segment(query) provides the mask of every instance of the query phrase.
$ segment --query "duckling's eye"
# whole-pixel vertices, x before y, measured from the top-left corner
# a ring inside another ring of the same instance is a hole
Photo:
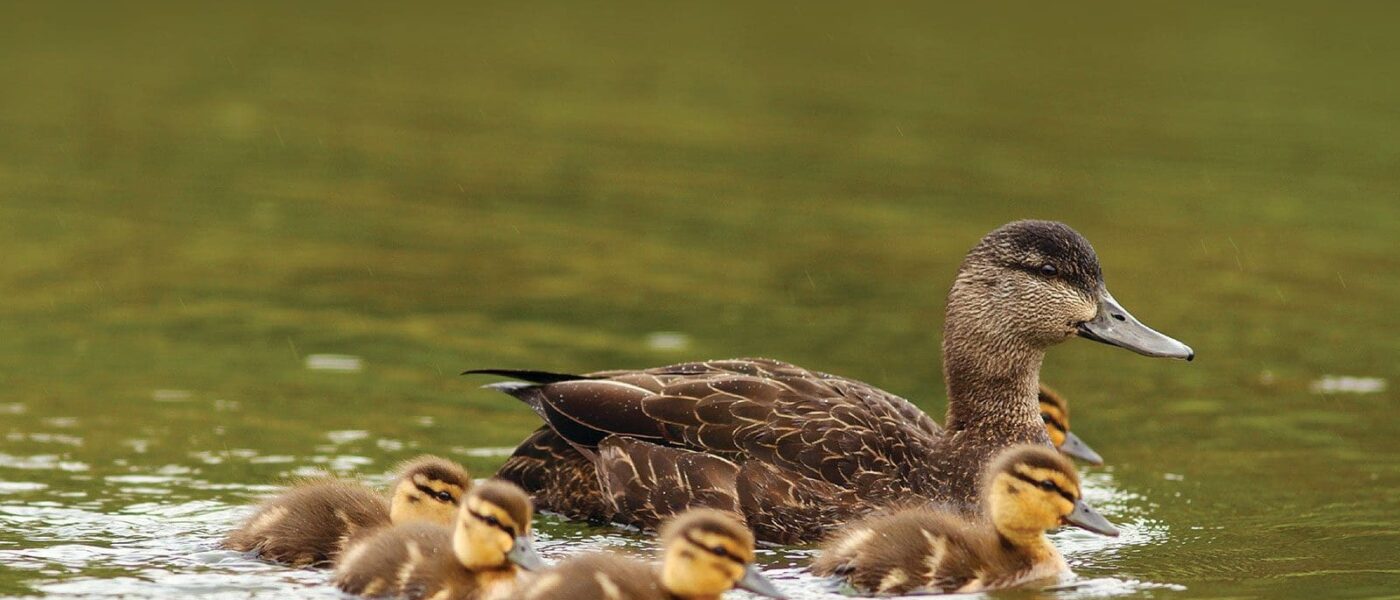
[[[1058,487],[1055,483],[1049,480],[1044,480],[1039,482],[1038,486],[1043,490],[1048,491],[1057,491]]]
[[[717,545],[710,548],[710,551],[716,555],[722,557],[729,557],[729,552],[722,546]]]
[[[1040,273],[1044,276],[1049,277],[1055,277],[1058,273],[1058,269],[1052,264],[1047,264],[1042,265],[1039,269]]]
[[[443,491],[434,493],[434,497],[439,501],[447,503],[453,503],[454,499],[450,493]]]
[[[484,516],[483,521],[490,525],[494,527],[501,527],[502,524],[497,517],[493,516]]]

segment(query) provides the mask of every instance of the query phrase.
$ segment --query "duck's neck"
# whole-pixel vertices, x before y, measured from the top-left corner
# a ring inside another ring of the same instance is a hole
[[[1024,428],[1043,429],[1038,407],[1039,372],[1044,356],[1044,350],[1027,344],[1001,332],[978,316],[985,313],[974,307],[962,306],[956,299],[950,298],[943,339],[944,371],[949,401],[945,424],[948,430],[985,429],[1008,432]]]

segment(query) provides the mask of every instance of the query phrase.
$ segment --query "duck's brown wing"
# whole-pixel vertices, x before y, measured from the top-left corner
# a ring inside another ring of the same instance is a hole
[[[623,436],[609,436],[598,445],[597,464],[604,497],[613,511],[616,521],[646,529],[654,529],[667,519],[689,508],[702,507],[717,509],[741,516],[735,481],[740,469],[735,463],[719,457],[695,451],[659,445]]]
[[[511,482],[530,492],[537,509],[558,513],[572,519],[605,522],[611,520],[613,512],[601,492],[596,470],[591,459],[583,455],[548,425],[544,425],[524,440],[494,476]]]
[[[666,520],[690,508],[705,507],[733,513],[746,522],[759,539],[772,543],[793,544],[814,541],[825,536],[836,526],[874,509],[851,490],[757,461],[749,461],[741,465],[711,454],[655,444],[622,436],[610,436],[599,445],[597,462],[602,478],[603,493],[617,521],[645,529],[656,529]]]
[[[641,371],[615,371],[596,373],[570,380],[557,377],[530,384],[495,384],[498,388],[528,403],[566,440],[583,449],[592,449],[611,435],[700,452],[738,463],[756,460],[802,476],[844,488],[893,498],[907,491],[908,471],[914,463],[925,461],[938,433],[937,425],[908,401],[863,383],[811,371],[786,363],[764,359],[739,359],[680,364]]]

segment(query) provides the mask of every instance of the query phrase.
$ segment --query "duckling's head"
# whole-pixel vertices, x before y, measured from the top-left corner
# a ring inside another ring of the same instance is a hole
[[[1071,463],[1057,452],[1045,446],[1028,444],[1009,448],[1003,451],[987,470],[988,475],[983,487],[988,513],[996,529],[1006,538],[1015,541],[1038,540],[1045,532],[1062,524],[1071,525],[1104,535],[1117,536],[1119,531],[1100,514],[1083,501],[1079,478]]]
[[[700,598],[717,597],[735,587],[772,598],[785,598],[759,571],[752,563],[754,558],[754,538],[750,531],[727,513],[709,509],[692,509],[674,518],[662,529],[660,537],[663,548],[662,585],[671,594],[684,598]]]
[[[1097,254],[1085,238],[1062,222],[1026,220],[1009,223],[987,234],[965,257],[948,299],[948,324],[978,332],[976,344],[1013,344],[1041,350],[1077,336],[1122,347],[1147,355],[1189,359],[1194,355],[1189,347],[1140,323],[1116,302],[1105,286]]]
[[[472,480],[466,470],[455,462],[434,456],[424,455],[401,464],[397,470],[400,475],[393,489],[390,512],[391,522],[398,524],[415,521],[424,521],[448,525],[453,522],[462,496],[471,486]]]
[[[524,491],[513,484],[497,480],[489,480],[476,486],[466,495],[459,512],[453,538],[454,552],[462,564],[473,571],[507,569],[518,566],[527,570],[537,570],[545,565],[533,548],[531,529],[532,509],[531,501]]]
[[[1040,413],[1052,444],[1065,455],[1096,465],[1103,465],[1103,458],[1070,430],[1070,417],[1068,405],[1058,393],[1042,385],[1039,394]]]

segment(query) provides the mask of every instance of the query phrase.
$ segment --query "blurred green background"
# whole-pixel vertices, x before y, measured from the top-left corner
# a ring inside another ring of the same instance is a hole
[[[1194,364],[1156,361],[1077,341],[1052,351],[1043,376],[1072,399],[1075,430],[1106,456],[1129,513],[1161,537],[1075,556],[1081,575],[1160,582],[1181,588],[1124,588],[1127,594],[1234,597],[1372,596],[1400,591],[1400,429],[1395,419],[1400,300],[1400,11],[1393,4],[999,3],[985,6],[703,3],[529,4],[223,3],[11,3],[0,20],[0,514],[0,553],[65,543],[64,534],[18,518],[25,506],[113,513],[152,500],[110,478],[181,472],[159,500],[243,504],[255,491],[220,486],[265,484],[308,464],[375,472],[421,450],[456,454],[485,476],[502,458],[463,449],[510,446],[538,424],[526,408],[454,374],[467,367],[518,367],[572,372],[744,355],[769,356],[872,382],[942,415],[938,344],[944,296],[961,256],[984,232],[1018,217],[1064,220],[1096,244],[1112,292],[1144,322],[1195,347]],[[0,572],[0,592],[37,593],[64,579],[132,576],[149,565],[76,563],[51,574],[41,566]],[[326,432],[368,431],[350,463],[335,463]],[[358,372],[308,370],[311,354],[358,356]],[[1351,392],[1327,393],[1325,376],[1363,377]],[[83,544],[121,547],[99,532]]]

